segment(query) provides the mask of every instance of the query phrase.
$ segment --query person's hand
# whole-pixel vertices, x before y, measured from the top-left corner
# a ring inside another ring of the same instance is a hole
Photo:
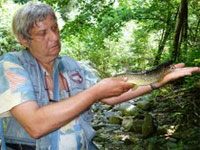
[[[180,63],[175,65],[174,65],[172,69],[163,77],[162,81],[159,82],[155,84],[158,87],[162,86],[167,83],[169,82],[185,76],[189,76],[193,74],[192,73],[196,72],[200,72],[200,67],[185,67],[185,64],[184,63]]]
[[[106,78],[102,80],[97,84],[96,85],[98,92],[97,90],[98,94],[98,97],[100,97],[100,99],[108,98],[113,96],[117,96],[123,93],[128,91],[130,89],[134,87],[134,84],[128,83],[127,84],[126,79],[122,80],[121,80],[114,78]]]

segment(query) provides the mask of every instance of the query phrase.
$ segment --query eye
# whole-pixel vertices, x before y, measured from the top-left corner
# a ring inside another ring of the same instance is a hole
[[[58,30],[58,24],[56,24],[52,27],[52,30],[55,30],[53,31]]]
[[[43,30],[39,32],[38,35],[41,36],[45,36],[46,34],[46,30]]]

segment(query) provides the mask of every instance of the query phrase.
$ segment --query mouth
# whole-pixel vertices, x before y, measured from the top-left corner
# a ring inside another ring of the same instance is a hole
[[[50,48],[54,48],[59,47],[59,45],[58,43],[54,45]]]
[[[50,47],[52,48],[49,49],[56,50],[54,49],[59,49],[60,51],[60,44],[58,43],[56,44]]]

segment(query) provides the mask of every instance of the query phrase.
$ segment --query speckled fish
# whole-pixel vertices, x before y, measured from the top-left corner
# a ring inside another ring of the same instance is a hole
[[[165,62],[156,67],[149,70],[133,72],[124,73],[115,75],[116,78],[123,79],[127,79],[127,82],[132,83],[138,86],[148,85],[152,83],[154,83],[161,80],[164,75],[172,68],[172,64],[173,62],[171,61],[167,61],[169,62]]]

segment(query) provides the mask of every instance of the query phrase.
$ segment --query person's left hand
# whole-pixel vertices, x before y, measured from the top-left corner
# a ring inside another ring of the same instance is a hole
[[[196,72],[200,72],[200,67],[185,67],[185,64],[184,63],[181,63],[174,65],[172,69],[163,77],[162,81],[159,82],[155,84],[155,85],[159,87],[164,85],[165,84],[169,82],[185,76],[189,76],[193,74],[192,73]]]

